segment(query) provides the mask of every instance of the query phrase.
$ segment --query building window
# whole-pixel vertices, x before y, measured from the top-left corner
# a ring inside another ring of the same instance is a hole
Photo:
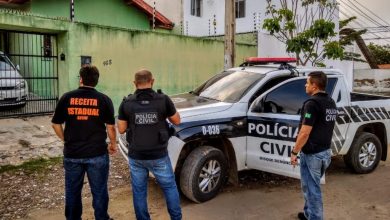
[[[191,0],[191,15],[199,17],[201,17],[201,16],[202,0]]]
[[[43,51],[44,57],[48,58],[52,57],[52,45],[51,36],[49,35],[44,35],[43,38]]]
[[[244,18],[245,16],[245,0],[236,0],[235,3],[235,14],[236,18]]]

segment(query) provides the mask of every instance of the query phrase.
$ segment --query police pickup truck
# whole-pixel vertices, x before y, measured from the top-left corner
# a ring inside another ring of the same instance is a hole
[[[175,131],[169,142],[168,148],[169,154],[177,179],[180,188],[186,197],[198,203],[213,199],[227,180],[234,184],[238,182],[238,171],[250,169],[255,169],[296,178],[299,178],[299,166],[295,168],[290,164],[290,155],[297,135],[301,109],[303,102],[309,98],[305,91],[305,84],[308,73],[319,69],[301,68],[294,67],[287,63],[296,61],[290,58],[249,58],[239,67],[230,69],[215,75],[195,90],[188,93],[176,95],[171,97],[182,118],[182,123],[178,126],[174,126]],[[353,93],[348,90],[343,73],[333,69],[320,69],[328,75],[328,84],[325,91],[336,101],[338,112],[332,142],[332,155],[344,155],[344,160],[347,166],[357,173],[369,173],[376,168],[380,160],[386,160],[390,127],[390,98],[381,96]],[[127,155],[127,146],[125,138],[121,135],[120,142],[120,148],[123,154]]]

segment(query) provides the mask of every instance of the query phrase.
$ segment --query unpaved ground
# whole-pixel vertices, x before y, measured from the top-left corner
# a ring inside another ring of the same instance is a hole
[[[183,219],[293,219],[302,207],[303,201],[298,180],[278,176],[255,171],[240,172],[240,186],[226,186],[216,198],[203,204],[195,204],[182,197]],[[390,161],[382,162],[373,173],[364,175],[351,174],[345,167],[341,158],[335,158],[327,174],[326,183],[323,187],[325,208],[325,219],[390,219]],[[7,172],[0,174],[0,219],[14,219],[19,218],[33,220],[55,220],[63,219],[63,172],[61,163],[56,163],[43,173],[28,173],[21,171],[11,173]],[[112,158],[111,176],[109,181],[110,189],[110,203],[109,212],[114,219],[135,219],[132,204],[131,190],[129,184],[127,165],[119,154]],[[152,219],[169,219],[162,193],[154,181],[149,180],[149,206]],[[84,203],[84,212],[83,219],[93,219],[93,211],[91,207],[91,197],[88,191],[88,184],[86,184],[83,197]]]
[[[195,204],[182,197],[182,203],[184,219],[218,219],[222,220],[235,219],[296,219],[296,214],[302,206],[303,202],[299,185],[299,181],[266,174],[259,172],[246,172],[241,174],[241,185],[236,187],[228,186],[214,199],[202,204]],[[323,186],[325,209],[325,219],[390,219],[390,162],[382,162],[375,172],[367,175],[359,175],[351,174],[345,167],[341,159],[335,158],[326,178],[327,183]],[[134,219],[130,186],[123,186],[110,191],[111,199],[109,212],[116,219]],[[169,219],[165,206],[162,193],[151,179],[149,190],[149,203],[152,219]],[[63,219],[63,209],[57,210],[40,210],[31,212],[26,219],[40,219],[55,220]],[[88,197],[83,219],[94,219]]]
[[[47,116],[42,116],[40,117],[36,117],[13,119],[0,119],[0,166],[7,165],[18,165],[27,160],[36,159],[44,156],[45,158],[61,156],[63,143],[57,138],[55,136],[50,124],[51,117]]]

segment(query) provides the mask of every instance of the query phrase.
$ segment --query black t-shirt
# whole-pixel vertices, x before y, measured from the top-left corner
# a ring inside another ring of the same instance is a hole
[[[105,123],[106,124],[114,125],[115,123],[113,103],[109,97],[104,94],[97,91],[93,88],[87,87],[80,87],[80,88],[64,94],[57,104],[54,115],[52,119],[52,123],[57,124],[61,124],[65,122],[64,137],[65,139],[64,156],[70,158],[86,158],[99,156],[107,153],[107,145],[106,140],[107,136]]]
[[[326,93],[321,92],[316,94],[304,103],[301,114],[301,118],[300,125],[307,125],[312,126],[312,130],[309,136],[308,140],[302,149],[303,153],[307,154],[311,154],[320,152],[329,149],[331,146],[331,141],[337,115],[336,105],[333,99],[329,97]]]
[[[136,139],[135,141],[139,143],[146,138],[153,140],[159,137],[152,137],[153,132],[149,129],[157,129],[153,125],[148,128],[147,126],[143,126],[144,128],[141,134],[136,135],[132,133],[132,127],[136,125],[133,124],[136,122],[131,120],[132,116],[135,106],[134,102],[130,102],[126,100],[121,103],[119,108],[118,117],[119,120],[127,121],[128,125],[128,131],[127,139],[129,143],[129,157],[140,160],[150,160],[162,158],[168,154],[166,146],[167,146],[167,143],[157,144],[154,146],[149,146],[150,149],[141,149],[139,149],[143,147],[135,146],[135,143],[131,143],[132,138]],[[176,112],[176,108],[171,100],[168,96],[163,94],[159,94],[159,100],[153,99],[149,100],[152,108],[158,110],[157,115],[161,124],[161,119],[166,124],[165,120],[169,117],[173,116]],[[155,97],[156,92],[151,89],[138,89],[133,96],[133,98],[136,96],[141,100],[145,99],[146,100],[151,97]],[[167,126],[163,129],[167,131]],[[146,133],[146,130],[151,131]],[[148,143],[149,141],[143,141]],[[139,141],[138,139],[143,139]],[[132,135],[129,135],[130,132]],[[137,148],[138,150],[134,149]]]

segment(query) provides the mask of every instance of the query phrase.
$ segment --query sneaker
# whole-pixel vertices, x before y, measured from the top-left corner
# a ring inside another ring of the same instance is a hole
[[[307,219],[303,212],[299,212],[298,215],[298,219],[303,220],[307,220]]]

